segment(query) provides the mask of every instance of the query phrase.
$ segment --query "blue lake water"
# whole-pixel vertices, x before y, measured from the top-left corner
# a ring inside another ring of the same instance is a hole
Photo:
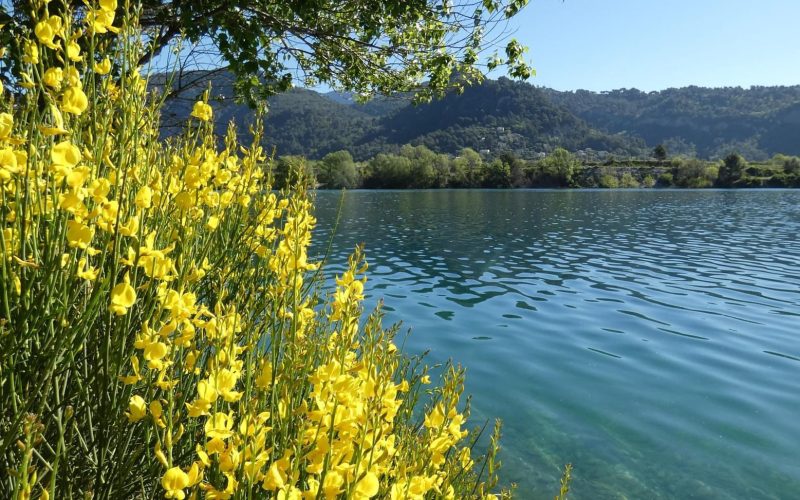
[[[416,353],[430,349],[430,363],[451,359],[467,367],[467,391],[473,395],[473,423],[497,416],[503,420],[502,480],[517,485],[519,498],[553,498],[563,464],[573,463],[572,499],[673,498],[728,499],[800,498],[800,201],[800,191],[777,190],[733,191],[494,191],[460,191],[347,191],[328,269],[339,273],[355,243],[364,242],[369,263],[368,305],[384,299],[388,323],[399,321],[412,330],[405,350]],[[317,249],[321,252],[336,215],[340,193],[321,192],[317,195]]]

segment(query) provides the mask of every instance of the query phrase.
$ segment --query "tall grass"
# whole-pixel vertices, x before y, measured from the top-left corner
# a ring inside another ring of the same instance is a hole
[[[151,93],[139,67],[142,40],[134,17],[117,19],[116,0],[102,0],[79,13],[51,15],[45,2],[34,10],[35,31],[2,55],[23,65],[16,93],[6,89],[0,100],[0,212],[0,497],[7,498],[372,498],[484,498],[496,484],[497,428],[480,467],[473,462],[474,435],[464,430],[468,410],[460,405],[464,372],[448,366],[437,384],[431,384],[426,366],[400,353],[393,342],[394,330],[382,329],[380,311],[365,317],[362,309],[366,264],[359,248],[331,292],[322,288],[318,266],[307,254],[315,221],[309,196],[300,183],[278,194],[271,189],[271,160],[260,147],[261,126],[254,126],[250,146],[238,145],[233,126],[222,142],[212,134],[213,108],[205,101],[196,102],[184,135],[166,143],[158,138],[160,96]]]

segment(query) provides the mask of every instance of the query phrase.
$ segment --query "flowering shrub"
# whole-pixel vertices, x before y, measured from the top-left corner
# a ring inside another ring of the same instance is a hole
[[[51,15],[45,2],[38,5],[32,37],[4,50],[3,58],[16,57],[22,65],[15,93],[6,90],[0,98],[0,440],[0,495],[4,498],[331,498],[483,498],[496,485],[496,431],[482,465],[476,468],[471,450],[477,437],[463,430],[468,410],[458,407],[464,381],[462,371],[446,366],[439,386],[429,385],[429,374],[419,360],[403,356],[392,343],[394,330],[382,330],[379,312],[362,317],[366,265],[358,248],[331,293],[320,286],[318,263],[309,260],[308,250],[315,221],[309,197],[301,183],[278,194],[271,189],[271,161],[260,148],[261,129],[255,126],[250,147],[239,145],[232,127],[222,143],[212,133],[213,108],[204,100],[195,104],[184,135],[168,142],[159,140],[159,96],[150,92],[138,66],[141,38],[132,19],[117,19],[117,0],[101,0],[76,14]]]

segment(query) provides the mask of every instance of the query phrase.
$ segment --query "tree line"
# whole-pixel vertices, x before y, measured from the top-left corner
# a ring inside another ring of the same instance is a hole
[[[456,155],[437,153],[423,145],[404,145],[395,152],[379,153],[366,161],[356,162],[348,151],[338,151],[325,155],[321,160],[308,160],[301,156],[284,156],[276,158],[273,169],[276,187],[283,187],[300,177],[319,189],[425,189],[448,188],[635,188],[666,187],[697,188],[722,187],[800,187],[800,158],[777,154],[770,161],[750,163],[740,154],[731,154],[719,161],[706,161],[693,158],[667,158],[663,146],[657,147],[652,158],[619,160],[611,157],[602,162],[586,163],[564,148],[558,148],[539,160],[522,159],[512,153],[503,153],[495,156],[483,155],[470,148],[464,148]]]

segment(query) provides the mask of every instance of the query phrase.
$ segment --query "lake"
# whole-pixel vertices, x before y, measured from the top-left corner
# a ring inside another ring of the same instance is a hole
[[[498,416],[504,423],[501,476],[504,484],[517,483],[519,498],[553,498],[564,463],[574,464],[571,499],[660,498],[800,498],[800,190],[616,190],[610,191],[446,190],[442,191],[352,191],[345,194],[328,272],[341,272],[354,245],[363,241],[370,266],[367,285],[369,307],[384,299],[387,324],[401,320],[412,332],[404,348],[414,354],[430,349],[429,363],[451,360],[467,367],[467,392],[473,395],[473,425]],[[322,251],[336,215],[340,193],[318,192],[316,250]]]

